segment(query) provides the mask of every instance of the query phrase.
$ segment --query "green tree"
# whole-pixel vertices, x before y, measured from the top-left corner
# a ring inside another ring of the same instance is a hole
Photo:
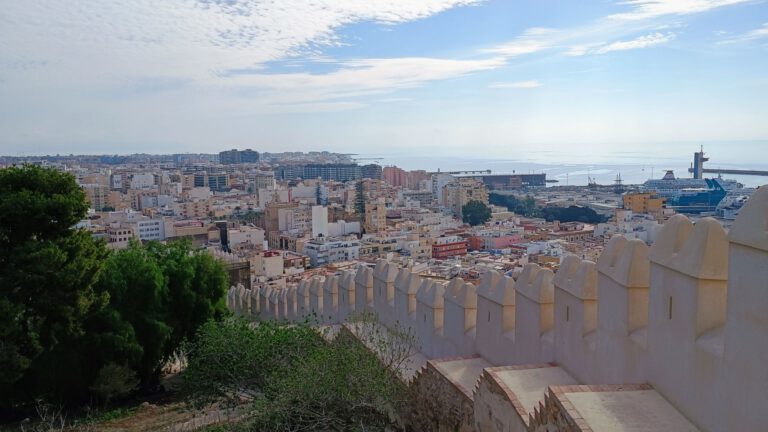
[[[193,253],[189,241],[177,241],[166,245],[156,242],[150,242],[146,247],[159,265],[168,288],[168,298],[165,322],[173,329],[166,348],[166,356],[174,354],[185,340],[193,337],[200,326],[211,318],[220,319],[227,314],[225,298],[228,285],[228,275],[222,264],[207,252]]]
[[[263,227],[264,225],[264,213],[260,211],[256,211],[249,209],[244,213],[237,216],[238,219],[246,223],[252,224],[256,226]]]
[[[214,402],[221,402],[230,407],[241,403],[243,398],[253,401],[272,378],[277,371],[292,367],[298,359],[307,355],[323,343],[321,336],[308,325],[284,326],[272,321],[264,321],[255,326],[243,319],[232,317],[219,322],[209,321],[200,327],[196,338],[187,344],[185,348],[188,358],[188,365],[183,374],[183,383],[182,390],[193,405],[199,408]]]
[[[206,252],[193,252],[188,243],[140,245],[134,241],[126,250],[109,253],[102,242],[95,242],[89,232],[72,227],[85,216],[87,208],[84,194],[72,176],[55,170],[26,166],[0,170],[0,408],[23,409],[37,399],[58,403],[77,404],[88,400],[94,392],[104,401],[131,390],[136,376],[144,386],[154,383],[164,361],[177,351],[183,340],[192,337],[200,325],[212,318],[219,318],[227,314],[224,301],[228,277],[223,265]]]
[[[491,219],[491,211],[489,207],[480,201],[474,200],[470,201],[462,207],[462,221],[473,226],[484,224],[486,222]]]
[[[99,280],[99,287],[110,295],[109,307],[114,310],[119,318],[127,322],[135,332],[136,340],[142,348],[142,358],[130,365],[137,373],[143,385],[151,384],[158,374],[161,366],[161,362],[166,356],[168,343],[173,329],[167,322],[167,314],[169,291],[162,269],[153,255],[139,243],[132,241],[127,248],[112,254],[105,263],[102,276]]]
[[[0,169],[0,404],[13,404],[39,395],[53,386],[41,378],[53,352],[68,348],[64,344],[83,335],[85,319],[104,305],[107,298],[93,289],[98,276],[102,261],[107,253],[103,245],[94,241],[88,232],[73,229],[74,225],[86,215],[87,207],[84,193],[71,175],[54,170],[31,166]]]
[[[561,207],[553,206],[543,208],[543,215],[546,220],[550,222],[557,220],[561,222],[573,222],[596,223],[601,223],[606,221],[607,217],[601,215],[591,208],[578,206]]]
[[[489,196],[489,200],[491,204],[506,207],[508,210],[520,215],[528,217],[542,217],[542,213],[540,208],[536,206],[535,198],[527,194],[524,198],[518,198],[513,195],[504,195],[496,193],[491,193]]]
[[[222,264],[206,252],[192,252],[190,242],[182,241],[164,245],[153,241],[144,246],[132,241],[127,249],[114,253],[106,263],[98,285],[110,294],[110,308],[133,329],[142,351],[139,361],[131,364],[144,386],[153,384],[159,376],[162,365],[178,351],[184,341],[193,337],[201,325],[210,319],[219,319],[227,314],[225,300],[228,283],[228,276]]]
[[[358,180],[355,186],[355,209],[359,216],[362,223],[365,219],[365,204],[366,202],[364,189],[362,180]]]
[[[399,329],[385,331],[372,315],[351,317],[351,332],[345,328],[335,337],[323,336],[308,324],[287,325],[266,321],[254,326],[240,319],[233,319],[218,323],[208,323],[201,328],[199,336],[189,349],[189,364],[183,375],[186,394],[198,407],[219,401],[230,407],[248,401],[244,425],[247,430],[267,431],[278,430],[324,431],[329,430],[397,430],[396,415],[402,414],[408,397],[407,389],[399,377],[408,366],[408,360],[416,349],[412,331]]]

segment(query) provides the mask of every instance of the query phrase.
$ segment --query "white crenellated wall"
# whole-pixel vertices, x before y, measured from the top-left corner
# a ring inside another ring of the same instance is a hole
[[[323,288],[323,308],[322,323],[336,323],[340,321],[338,316],[339,306],[338,298],[339,296],[339,279],[337,275],[326,276]]]
[[[300,321],[315,311],[323,323],[340,323],[358,311],[374,311],[386,327],[398,324],[413,328],[420,341],[422,354],[429,359],[478,354],[491,364],[501,366],[554,362],[583,384],[649,384],[695,425],[705,431],[765,430],[768,404],[768,187],[759,188],[742,209],[728,236],[716,220],[704,218],[695,223],[678,214],[665,224],[651,249],[639,240],[614,236],[596,264],[571,255],[565,257],[557,273],[530,263],[516,280],[488,270],[477,287],[458,278],[448,281],[422,276],[380,259],[374,268],[365,266],[333,276],[312,278],[282,289],[230,287],[225,300],[235,315]]]
[[[722,365],[723,335],[727,289],[728,265],[728,244],[725,232],[716,220],[705,218],[694,224],[684,216],[676,215],[665,224],[650,251],[651,270],[650,277],[648,340],[648,381],[687,417],[696,421],[699,426],[723,424],[716,408],[718,400],[717,371]],[[723,430],[718,426],[713,430]]]
[[[610,241],[597,263],[598,271],[598,295],[599,299],[595,382],[611,384],[628,383],[641,383],[647,381],[646,355],[647,349],[648,304],[650,280],[650,264],[648,256],[649,250],[643,241],[636,239],[628,240],[622,236],[615,236]]]
[[[494,365],[503,365],[508,364],[514,359],[515,325],[515,283],[512,278],[502,275],[495,271],[487,271],[477,289],[478,298],[477,303],[476,347],[479,354]]]
[[[339,291],[338,314],[338,322],[344,322],[355,310],[355,299],[356,295],[355,280],[355,273],[351,271],[343,271],[339,279]]]
[[[270,311],[270,315],[271,319],[278,320],[283,320],[286,318],[284,313],[285,309],[283,304],[282,309],[279,301],[282,290],[273,289],[269,294],[268,298]]]
[[[295,284],[290,284],[285,288],[286,294],[286,319],[289,321],[294,322],[299,320],[299,316],[297,312],[298,301],[297,300],[297,292],[298,286]]]
[[[401,269],[395,281],[395,318],[398,324],[407,328],[416,328],[416,305],[417,301],[416,296],[422,282],[420,277],[409,269]]]
[[[309,319],[311,315],[310,302],[310,289],[311,281],[306,279],[300,281],[297,288],[297,318],[301,321]]]
[[[323,315],[323,303],[324,289],[323,289],[325,278],[320,276],[316,276],[311,279],[311,282],[309,288],[309,308],[308,312],[311,317],[319,323],[325,323],[322,319]]]
[[[453,356],[470,356],[476,354],[475,340],[476,336],[477,306],[477,295],[475,285],[466,282],[460,278],[454,278],[448,284],[444,296],[444,335],[452,348]]]
[[[720,405],[717,410],[725,422],[721,430],[765,430],[768,400],[768,186],[764,186],[756,191],[742,208],[729,234],[729,285],[727,301],[727,315],[724,334],[725,343],[723,373],[720,389]]]
[[[386,326],[392,326],[396,320],[395,316],[394,299],[394,284],[400,270],[395,264],[390,263],[383,259],[378,259],[375,267],[373,271],[373,303],[374,309],[378,315],[380,322]]]
[[[251,318],[254,319],[258,318],[261,313],[261,309],[259,301],[259,290],[255,288],[250,288],[251,306]]]
[[[271,309],[270,304],[269,297],[272,291],[272,288],[268,286],[260,287],[259,294],[259,304],[260,316],[262,320],[267,320],[272,319]]]
[[[444,313],[444,305],[445,283],[432,279],[424,279],[416,297],[417,302],[416,307],[416,332],[421,344],[422,353],[429,358],[433,358],[450,355],[446,346],[443,335]]]
[[[554,360],[554,299],[553,272],[536,264],[530,263],[525,266],[516,283],[516,293],[515,302],[516,306],[515,343],[515,352],[514,363],[532,363],[549,362]]]
[[[373,270],[366,266],[360,265],[357,270],[355,278],[355,312],[360,313],[368,311],[373,311]]]
[[[554,310],[555,334],[555,357],[560,366],[581,382],[594,382],[595,370],[595,355],[597,335],[598,302],[597,277],[597,271],[595,262],[583,260],[574,255],[566,255],[553,281],[555,288],[554,298],[555,306]]]

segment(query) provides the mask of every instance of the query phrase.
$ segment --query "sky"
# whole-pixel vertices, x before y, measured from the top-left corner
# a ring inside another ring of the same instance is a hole
[[[593,0],[589,1],[439,0],[0,0],[0,155],[216,152],[234,147],[268,152],[325,150],[377,156],[474,156],[510,158],[547,148],[555,160],[578,156],[582,160],[626,150],[691,154],[701,143],[745,162],[758,156],[752,151],[738,149],[768,148],[768,2],[756,0]]]

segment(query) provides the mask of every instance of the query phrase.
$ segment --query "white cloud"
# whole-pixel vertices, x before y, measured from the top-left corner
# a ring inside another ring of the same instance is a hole
[[[619,4],[630,6],[631,11],[611,15],[610,18],[622,20],[639,20],[668,15],[682,15],[705,12],[712,9],[742,3],[746,3],[753,0],[627,0],[619,2]]]
[[[275,109],[279,109],[289,104],[295,104],[362,97],[418,87],[427,82],[455,78],[485,70],[495,69],[505,64],[505,59],[498,57],[481,60],[458,60],[414,57],[412,58],[368,59],[340,62],[338,70],[322,74],[300,73],[258,73],[234,76],[221,84],[233,89],[236,93],[243,93],[250,98],[249,90],[257,91],[262,102]]]
[[[501,45],[485,50],[485,52],[495,54],[502,55],[506,57],[514,57],[537,52],[553,47],[557,38],[559,31],[547,28],[530,28],[521,35],[511,41]]]
[[[489,88],[498,89],[530,89],[540,87],[544,84],[536,80],[524,80],[526,81],[508,82],[495,82],[489,85]]]
[[[747,42],[768,38],[768,23],[764,23],[762,27],[745,33],[737,36],[729,37],[721,41],[720,44],[730,44],[734,43]],[[717,36],[723,36],[727,35],[726,31],[721,33],[716,33]]]
[[[674,39],[675,33],[665,33],[656,32],[645,35],[630,40],[618,41],[606,44],[605,42],[583,44],[571,46],[564,54],[568,56],[581,56],[591,54],[604,54],[615,51],[619,51],[646,48],[666,43]]]
[[[619,51],[645,48],[662,44],[664,44],[674,39],[675,35],[672,33],[663,34],[658,32],[652,34],[646,35],[627,41],[618,41],[604,46],[594,51],[597,54],[603,54],[615,51]]]
[[[337,45],[347,42],[336,32],[344,26],[363,21],[390,25],[422,19],[454,7],[478,4],[482,0],[320,0],[309,2],[302,0],[167,0],[160,2],[149,0],[118,1],[80,0],[73,2],[62,0],[41,0],[33,2],[10,2],[3,5],[3,13],[0,17],[0,44],[5,62],[0,65],[0,71],[9,69],[8,64],[47,64],[52,76],[87,80],[92,83],[94,78],[112,81],[123,76],[148,75],[180,75],[194,79],[206,78],[216,71],[258,67],[267,62],[316,53],[319,47]]]
[[[566,51],[565,55],[570,56],[582,56],[590,53],[596,48],[604,45],[604,42],[598,42],[596,43],[589,43],[585,44],[575,45],[571,47]]]

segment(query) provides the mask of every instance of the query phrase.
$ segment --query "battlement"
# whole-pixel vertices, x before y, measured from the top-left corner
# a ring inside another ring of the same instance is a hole
[[[642,398],[649,404],[662,404],[670,419],[675,415],[706,431],[764,430],[763,413],[768,403],[768,371],[764,362],[768,355],[768,187],[762,187],[745,203],[729,234],[714,219],[704,218],[695,223],[680,214],[666,222],[653,246],[619,236],[612,238],[596,263],[567,255],[556,274],[535,264],[526,265],[517,280],[489,270],[477,287],[459,278],[447,281],[426,277],[381,259],[373,268],[362,265],[355,270],[275,289],[267,287],[252,291],[240,285],[229,289],[226,305],[236,314],[262,319],[298,320],[314,312],[327,324],[342,323],[352,312],[374,311],[384,326],[403,325],[414,329],[420,340],[422,354],[430,360],[458,356],[474,358],[466,364],[486,364],[500,368],[553,363],[559,370],[532,370],[499,375],[489,372],[476,374],[485,390],[474,394],[474,407],[513,403],[509,396],[499,395],[505,384],[513,386],[503,391],[533,397],[522,388],[513,388],[529,376],[538,376],[540,400],[530,402],[529,418],[519,412],[513,416],[525,425],[546,420],[547,410],[562,410],[575,401]],[[575,385],[583,392],[604,391],[594,396],[576,394],[576,390],[547,390],[547,385]],[[475,413],[477,425],[494,424],[485,419]],[[609,387],[619,385],[647,385],[643,387]]]

